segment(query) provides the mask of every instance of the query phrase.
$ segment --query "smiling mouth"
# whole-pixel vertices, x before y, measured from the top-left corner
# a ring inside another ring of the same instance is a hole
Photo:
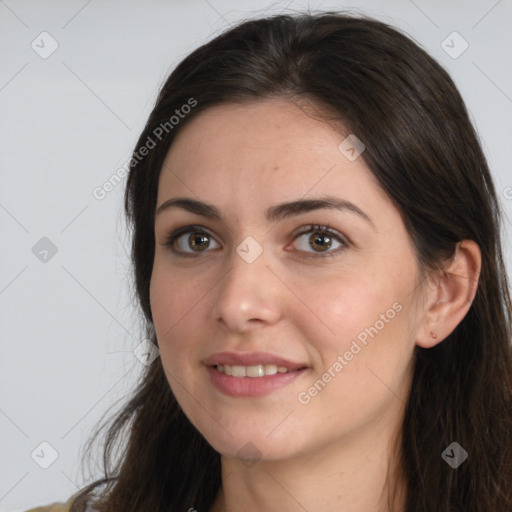
[[[291,370],[283,366],[278,366],[274,364],[264,364],[247,366],[220,364],[214,366],[216,370],[225,375],[239,378],[242,377],[256,378],[275,375],[279,373],[289,373],[293,371],[298,371],[304,369],[305,367],[295,370]]]

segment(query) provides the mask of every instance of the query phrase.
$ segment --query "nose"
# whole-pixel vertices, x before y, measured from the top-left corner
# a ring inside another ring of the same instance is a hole
[[[226,330],[244,332],[251,329],[274,324],[278,321],[282,314],[283,285],[270,269],[264,252],[256,260],[249,263],[242,258],[237,252],[233,251],[229,261],[229,269],[225,277],[221,281],[218,288],[213,308],[213,313],[216,323]]]

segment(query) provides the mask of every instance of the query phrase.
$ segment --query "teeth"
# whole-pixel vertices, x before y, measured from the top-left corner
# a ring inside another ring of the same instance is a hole
[[[278,366],[271,364],[266,364],[264,365],[243,366],[233,365],[217,365],[216,367],[218,371],[227,375],[235,377],[249,377],[254,378],[272,375],[279,373],[286,373],[290,371],[286,367]]]

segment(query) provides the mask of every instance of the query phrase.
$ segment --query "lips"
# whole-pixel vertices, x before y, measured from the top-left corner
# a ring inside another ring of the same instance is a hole
[[[239,366],[244,366],[246,367],[260,365],[275,365],[279,367],[283,367],[290,371],[298,370],[303,368],[307,368],[307,364],[294,362],[271,353],[263,352],[248,352],[244,353],[236,352],[220,352],[207,357],[203,362],[207,366],[211,367],[220,365]]]

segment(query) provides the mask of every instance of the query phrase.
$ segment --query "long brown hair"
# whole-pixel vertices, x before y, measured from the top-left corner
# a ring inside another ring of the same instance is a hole
[[[401,213],[423,270],[439,269],[461,239],[475,240],[482,253],[482,267],[477,293],[468,313],[449,337],[431,349],[415,348],[415,369],[401,434],[400,466],[407,485],[406,512],[510,512],[512,508],[512,379],[511,300],[500,240],[501,209],[486,160],[460,94],[446,71],[406,35],[377,20],[328,12],[320,14],[281,15],[243,22],[194,51],[177,66],[165,83],[136,146],[126,188],[125,209],[133,231],[132,256],[137,297],[147,324],[147,335],[156,343],[149,300],[149,286],[154,256],[154,222],[159,174],[165,157],[177,133],[194,117],[215,105],[276,97],[303,98],[321,107],[327,121],[339,121],[367,146],[362,158]],[[71,509],[77,512],[91,490],[101,491],[99,512],[168,512],[189,510],[208,511],[221,485],[220,458],[185,416],[170,389],[159,358],[146,369],[134,394],[105,430],[104,478],[86,487]],[[467,461],[454,470],[440,455],[455,440],[470,454]],[[183,114],[177,122],[169,120],[177,109]],[[141,152],[151,138],[156,146]]]

